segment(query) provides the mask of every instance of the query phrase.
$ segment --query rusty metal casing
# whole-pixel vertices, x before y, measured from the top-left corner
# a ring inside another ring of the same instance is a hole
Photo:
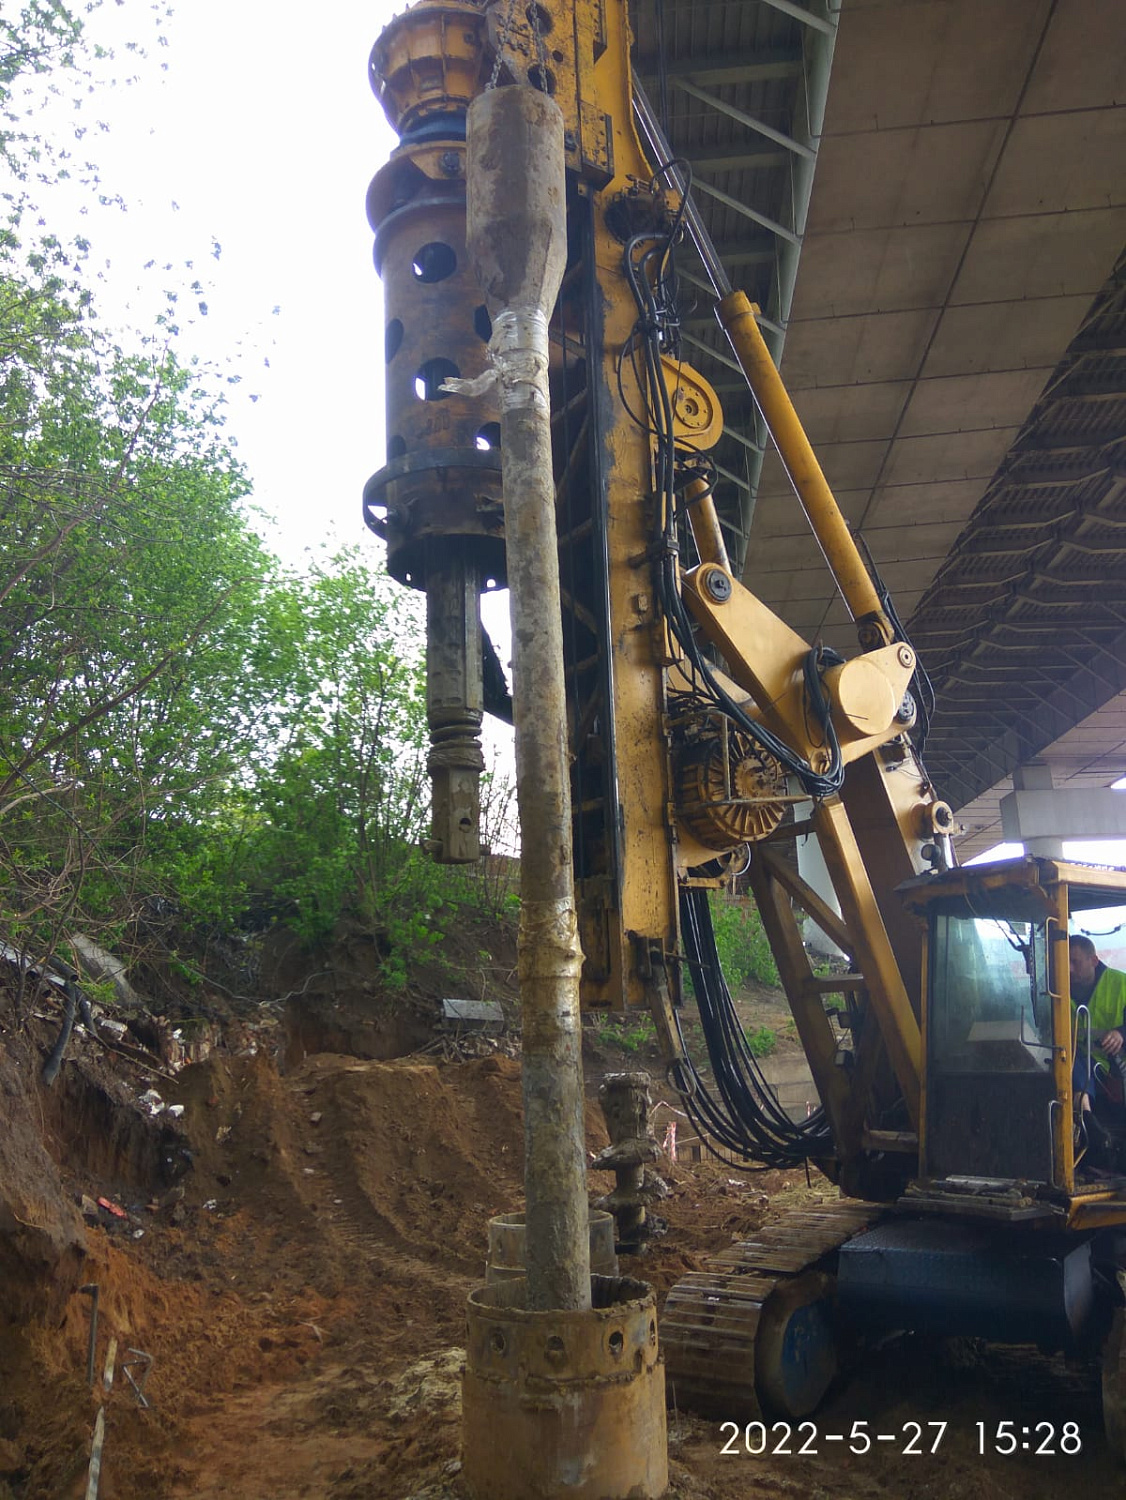
[[[479,778],[484,765],[479,737],[484,707],[479,593],[505,585],[505,570],[497,398],[491,390],[472,395],[443,389],[446,380],[478,377],[485,371],[491,324],[470,267],[465,245],[465,109],[481,86],[485,41],[485,16],[473,5],[425,2],[395,19],[376,42],[371,59],[371,84],[402,140],[369,187],[366,211],[375,234],[374,261],[384,284],[388,462],[364,487],[364,520],[388,545],[388,568],[394,578],[427,593],[427,706],[431,739],[432,851],[442,863],[465,863],[479,857]]]
[[[555,1500],[564,1494],[574,1500],[656,1500],[668,1489],[664,1366],[659,1356],[653,1290],[641,1281],[594,1276],[591,1310],[530,1312],[524,1306],[525,1282],[507,1280],[474,1290],[467,1304],[468,1334],[463,1393],[463,1474],[474,1500]]]

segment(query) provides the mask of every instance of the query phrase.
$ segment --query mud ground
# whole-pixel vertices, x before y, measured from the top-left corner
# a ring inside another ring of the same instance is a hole
[[[143,1410],[120,1372],[108,1396],[102,1500],[223,1500],[270,1496],[274,1500],[459,1500],[459,1389],[465,1295],[482,1277],[488,1217],[521,1208],[522,1136],[519,1061],[503,1052],[461,1059],[432,1053],[385,1061],[321,1052],[279,1072],[276,1047],[242,1036],[174,1075],[153,1077],[142,1067],[77,1044],[60,1102],[37,1100],[43,1138],[71,1202],[87,1194],[86,1257],[74,1276],[60,1259],[53,1299],[16,1301],[9,1267],[0,1308],[0,1500],[62,1500],[83,1495],[97,1400],[84,1383],[90,1298],[76,1290],[79,1280],[100,1287],[99,1370],[109,1337],[153,1357]],[[800,1433],[746,1431],[670,1410],[671,1495],[687,1500],[740,1500],[749,1495],[1052,1500],[1076,1487],[1106,1496],[1121,1493],[1122,1474],[1105,1450],[1094,1378],[1035,1355],[897,1339],[868,1354]],[[664,1293],[681,1274],[795,1204],[833,1196],[831,1185],[801,1173],[740,1175],[718,1160],[686,1161],[660,1164],[669,1185],[668,1232],[647,1257],[622,1264]],[[184,1113],[173,1125],[121,1128],[146,1080]],[[998,1422],[1030,1428],[1034,1448],[1054,1429],[1054,1452],[993,1452]],[[638,1059],[600,1049],[590,1059],[590,1088],[608,1067],[635,1066]],[[594,1101],[588,1109],[587,1147],[595,1152],[607,1139]],[[1060,1453],[1063,1423],[1075,1423],[1079,1452]],[[88,1204],[99,1195],[123,1208],[125,1219]]]

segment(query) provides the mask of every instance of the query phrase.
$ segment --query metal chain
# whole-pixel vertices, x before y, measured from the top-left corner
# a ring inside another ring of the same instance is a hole
[[[542,28],[541,7],[535,0],[528,7],[527,13],[533,32],[539,76],[539,88],[545,93],[549,92],[548,85],[547,52]]]
[[[542,14],[540,6],[533,0],[526,12],[532,29],[535,47],[539,89],[546,93],[550,92],[548,84],[547,52],[542,25]],[[485,91],[489,91],[497,87],[506,43],[510,45],[515,25],[515,13],[517,0],[508,0],[505,14],[498,27],[496,52],[492,71]]]
[[[516,0],[508,0],[506,12],[498,28],[496,43],[496,52],[493,67],[490,78],[486,86],[486,92],[496,88],[502,63],[505,43],[511,38],[515,21]]]

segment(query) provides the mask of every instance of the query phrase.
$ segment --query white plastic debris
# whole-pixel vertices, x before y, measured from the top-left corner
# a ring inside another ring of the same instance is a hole
[[[77,967],[86,976],[95,980],[107,980],[112,983],[119,1005],[134,1009],[140,1008],[144,1003],[126,978],[126,966],[124,961],[111,954],[89,937],[78,933],[71,933],[69,939]]]
[[[160,1114],[166,1107],[164,1101],[156,1090],[151,1088],[140,1096],[137,1102],[147,1112],[154,1117]]]

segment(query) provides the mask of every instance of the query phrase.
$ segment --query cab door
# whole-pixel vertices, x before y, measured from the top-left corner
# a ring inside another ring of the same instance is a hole
[[[1046,1184],[1053,1183],[1053,1118],[1058,1107],[1053,1065],[1052,1013],[1044,922],[982,915],[969,908],[931,912],[928,946],[926,1108],[923,1175],[931,1179],[970,1177]]]

